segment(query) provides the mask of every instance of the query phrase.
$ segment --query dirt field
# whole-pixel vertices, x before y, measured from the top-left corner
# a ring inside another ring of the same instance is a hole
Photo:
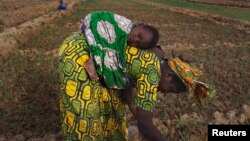
[[[250,8],[250,1],[248,0],[188,0],[186,1],[195,2],[209,4],[218,5],[225,6],[229,6],[243,8]]]
[[[0,35],[0,42],[2,50],[0,53],[0,61],[2,60],[1,58],[8,55],[11,51],[16,49],[21,46],[27,42],[29,38],[38,33],[43,28],[49,28],[51,21],[70,15],[75,9],[75,6],[81,1],[75,0],[66,0],[69,9],[61,11],[57,9],[58,1],[29,1],[4,1],[0,8],[9,10],[3,10],[2,17],[0,17],[0,26],[1,30]]]
[[[148,5],[130,0],[115,2],[111,0],[89,0],[79,4],[76,10],[69,16],[65,16],[55,20],[21,45],[11,53],[9,57],[4,59],[0,66],[0,141],[62,141],[62,135],[60,131],[59,103],[58,94],[60,89],[57,68],[57,51],[60,44],[71,32],[77,31],[80,19],[91,11],[103,9],[112,11],[125,16],[137,23],[142,22],[148,23],[156,26],[159,30],[161,35],[159,44],[162,46],[167,56],[170,56],[170,52],[174,50],[195,61],[194,64],[200,67],[204,72],[204,80],[215,83],[217,94],[213,99],[209,99],[205,104],[203,108],[200,108],[193,98],[190,97],[185,93],[177,95],[173,94],[169,94],[165,97],[159,93],[157,106],[155,112],[155,123],[167,139],[171,141],[205,141],[207,138],[207,124],[249,124],[250,120],[250,90],[249,86],[250,82],[250,65],[249,61],[250,57],[250,35],[240,30],[229,24],[225,25],[217,24],[213,21],[206,20],[168,11],[167,9],[161,8],[157,5]],[[32,12],[24,11],[37,16],[44,15],[38,9],[42,8],[38,5],[37,9]],[[13,18],[13,26],[18,26],[21,21],[25,21],[30,19],[25,17],[21,20]],[[130,113],[128,111],[128,126],[136,124]],[[30,7],[35,7],[30,5],[21,6],[17,5],[17,10],[26,9],[25,6]],[[11,6],[8,8],[15,11],[15,7]],[[4,28],[10,27],[7,23]],[[20,14],[25,15],[28,13],[21,13]],[[50,3],[56,3],[54,0]],[[47,11],[54,9],[54,7]]]
[[[4,23],[5,23],[2,28],[5,28],[15,26],[38,17],[50,12],[53,11],[57,10],[58,0],[45,0],[41,1],[27,0],[2,0],[0,7],[0,16],[3,20],[4,18]]]

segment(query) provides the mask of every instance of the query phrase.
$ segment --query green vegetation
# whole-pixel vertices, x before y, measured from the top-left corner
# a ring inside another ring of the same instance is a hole
[[[3,21],[5,20],[0,17],[0,25],[4,25],[5,22]]]
[[[223,16],[230,18],[232,18],[242,20],[250,21],[250,10],[248,9],[242,9],[230,7],[220,6],[218,6],[206,4],[195,3],[183,1],[177,0],[149,0],[151,1],[160,3],[175,7],[188,9],[195,10],[207,13],[220,15]]]
[[[55,114],[59,114],[57,109],[58,105],[56,100],[58,99],[58,88],[59,90],[58,81],[59,79],[56,70],[57,63],[57,59],[50,55],[44,55],[35,49],[31,51],[24,51],[16,52],[12,53],[10,57],[2,64],[0,66],[2,68],[0,74],[0,80],[3,80],[0,84],[0,89],[4,88],[3,89],[3,93],[1,96],[1,102],[4,102],[4,108],[0,107],[1,112],[3,116],[3,120],[1,117],[1,122],[2,127],[0,129],[0,133],[14,133],[16,134],[32,128],[34,128],[34,135],[39,136],[44,130],[51,131],[59,130],[60,126],[58,124],[60,121],[59,117]],[[50,122],[43,122],[43,119],[45,119]],[[54,116],[50,116],[53,112]]]

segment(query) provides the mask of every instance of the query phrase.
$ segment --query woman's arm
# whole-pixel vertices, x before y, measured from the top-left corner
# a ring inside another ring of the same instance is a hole
[[[142,134],[144,136],[150,141],[164,141],[164,138],[157,128],[153,125],[153,113],[148,111],[146,111],[140,108],[136,108],[136,110],[137,122],[139,130]]]
[[[134,97],[132,88],[128,88],[130,89],[123,90],[122,93],[123,96],[125,101],[133,115],[137,121],[139,131],[141,132],[143,136],[144,136],[150,141],[164,141],[164,139],[160,132],[159,131],[153,124],[153,113],[148,111],[142,110],[144,109],[139,108],[132,104],[133,97],[133,95]]]
[[[134,96],[132,88],[129,88],[124,90],[123,89],[122,94],[123,96],[126,104],[127,104],[134,117],[135,119],[136,117],[136,109],[135,105],[132,104],[132,101]]]

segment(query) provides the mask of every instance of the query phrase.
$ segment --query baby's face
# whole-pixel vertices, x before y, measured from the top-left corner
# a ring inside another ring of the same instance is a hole
[[[128,36],[128,43],[130,46],[139,47],[137,48],[142,48],[147,49],[145,48],[150,48],[150,44],[152,40],[153,35],[152,34],[151,32],[144,28],[143,29],[143,25],[139,25],[135,27],[131,30],[131,31]]]

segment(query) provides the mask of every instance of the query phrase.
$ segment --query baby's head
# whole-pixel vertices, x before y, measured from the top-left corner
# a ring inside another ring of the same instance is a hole
[[[128,38],[128,43],[131,47],[132,46],[145,49],[149,49],[155,47],[159,39],[159,34],[158,30],[154,27],[150,25],[143,24],[139,24],[137,25],[131,29],[131,33],[130,31]]]

